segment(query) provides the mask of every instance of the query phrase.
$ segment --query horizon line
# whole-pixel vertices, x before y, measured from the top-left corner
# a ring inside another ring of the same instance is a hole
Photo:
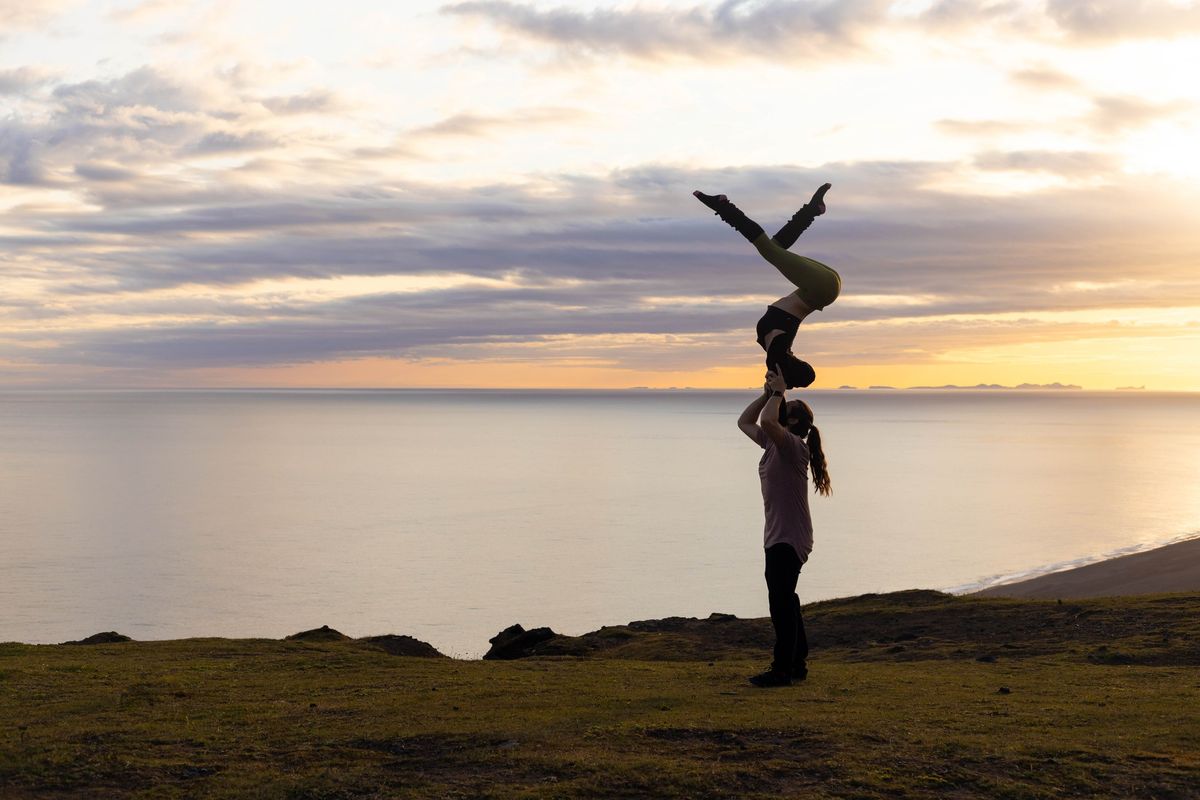
[[[400,392],[411,391],[544,392],[746,392],[760,390],[760,386],[732,387],[707,387],[685,386],[655,387],[643,386],[611,387],[547,386],[512,387],[462,386],[182,386],[20,386],[0,387],[0,393],[35,392],[186,392],[267,392]],[[949,384],[941,386],[920,385],[903,387],[879,385],[863,387],[848,386],[792,389],[793,392],[856,392],[869,393],[918,391],[937,392],[976,392],[983,393],[1006,392],[1040,393],[1173,394],[1200,394],[1200,389],[1158,389],[1142,387],[1089,388],[1076,385],[1037,385],[1007,386],[992,384],[982,384],[967,386]]]

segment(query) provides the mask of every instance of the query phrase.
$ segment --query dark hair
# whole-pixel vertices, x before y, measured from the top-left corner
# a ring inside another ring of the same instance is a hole
[[[820,432],[814,424],[814,415],[812,409],[802,400],[792,400],[780,405],[780,423],[793,434],[805,439],[810,452],[810,465],[814,487],[820,495],[827,496],[831,494],[831,482],[824,453],[822,447]],[[794,425],[788,426],[788,416],[796,416],[800,419]]]

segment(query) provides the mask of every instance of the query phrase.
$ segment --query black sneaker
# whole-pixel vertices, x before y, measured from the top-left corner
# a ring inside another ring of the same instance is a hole
[[[708,195],[703,193],[698,190],[694,190],[693,195],[716,213],[720,213],[722,206],[728,202],[727,196],[723,194],[715,195]]]
[[[749,682],[753,685],[760,688],[769,688],[787,686],[791,685],[791,679],[786,673],[774,669],[770,669],[762,673],[749,678]]]
[[[826,208],[824,201],[824,197],[831,187],[831,184],[825,183],[818,188],[807,205],[812,209],[814,216],[824,215]]]

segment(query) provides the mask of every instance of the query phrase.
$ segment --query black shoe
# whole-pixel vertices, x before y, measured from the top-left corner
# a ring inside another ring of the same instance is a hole
[[[815,216],[824,215],[826,208],[824,201],[824,197],[831,187],[831,183],[825,183],[818,188],[807,205],[811,208]]]
[[[755,222],[749,218],[723,195],[708,195],[696,190],[693,195],[718,215],[723,220],[749,241],[753,242],[764,233],[763,229]]]
[[[770,669],[762,673],[749,678],[749,682],[753,685],[759,688],[771,688],[791,685],[791,678],[785,673],[779,670]]]
[[[708,195],[703,193],[696,189],[692,194],[704,204],[715,212],[719,214],[723,205],[729,202],[726,195]]]
[[[797,665],[793,667],[791,678],[792,682],[800,682],[806,680],[809,671],[805,665]]]

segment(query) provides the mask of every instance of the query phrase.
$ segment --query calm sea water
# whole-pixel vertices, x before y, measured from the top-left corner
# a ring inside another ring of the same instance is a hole
[[[766,615],[756,446],[737,431],[734,420],[755,392],[213,392],[0,392],[0,641],[55,642],[113,629],[143,640],[191,636],[278,637],[325,623],[354,636],[392,632],[416,636],[455,656],[479,656],[491,635],[514,622],[571,633],[664,615]],[[918,587],[961,590],[1192,536],[1200,532],[1200,395],[846,391],[808,394],[823,433],[835,490],[831,499],[813,497],[816,548],[800,579],[802,601]]]

